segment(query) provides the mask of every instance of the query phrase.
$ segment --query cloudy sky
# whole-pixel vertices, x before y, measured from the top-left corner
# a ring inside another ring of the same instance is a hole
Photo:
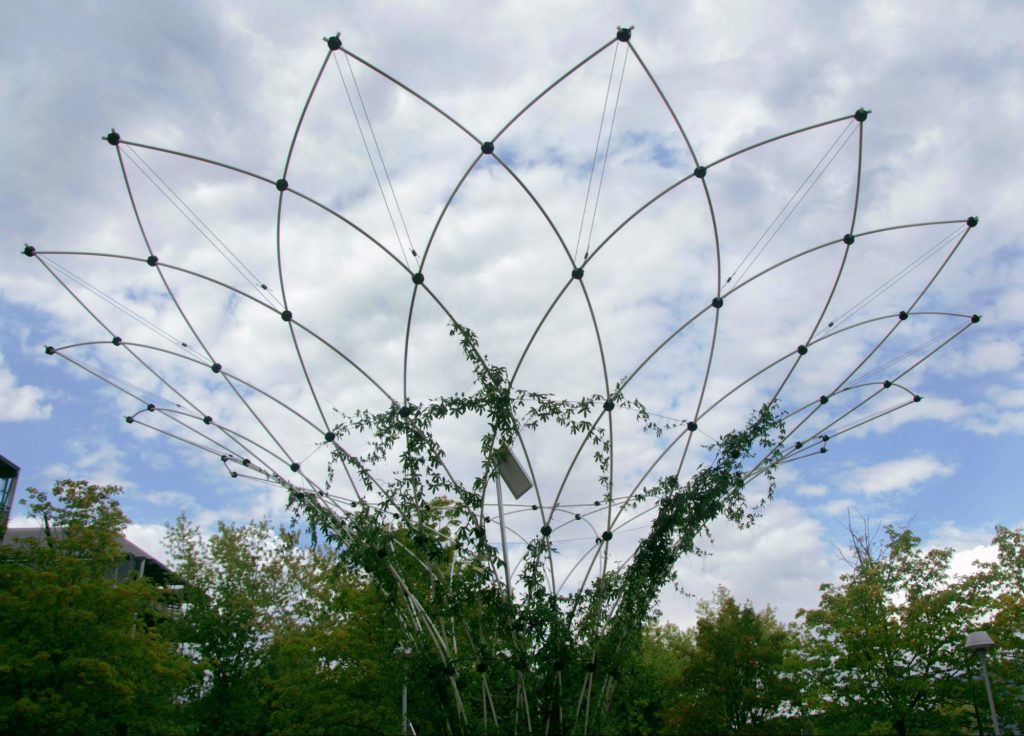
[[[1024,430],[1024,262],[1020,238],[1024,63],[1018,40],[1024,9],[1011,2],[886,3],[746,3],[628,4],[468,4],[256,4],[213,10],[207,4],[43,3],[4,6],[3,68],[6,253],[0,275],[0,453],[22,466],[21,488],[72,476],[124,485],[134,541],[158,551],[162,525],[183,511],[203,524],[285,516],[283,491],[231,475],[217,455],[250,453],[300,485],[322,487],[327,466],[322,433],[346,411],[386,408],[391,398],[419,402],[468,387],[468,374],[443,309],[475,331],[489,360],[517,371],[516,385],[569,398],[601,393],[630,376],[625,393],[664,418],[698,422],[699,432],[644,436],[625,411],[614,412],[616,496],[624,497],[646,473],[693,472],[707,444],[776,392],[790,417],[789,456],[810,455],[780,468],[776,498],[753,529],[714,528],[710,556],[683,563],[680,583],[699,597],[723,582],[739,597],[777,605],[782,616],[814,603],[817,584],[837,574],[847,519],[910,524],[928,543],[961,549],[960,564],[983,552],[994,525],[1024,523],[1017,460]],[[565,570],[588,553],[588,537],[612,524],[620,559],[645,522],[595,512],[576,522],[570,509],[601,497],[593,467],[569,467],[580,440],[542,431],[525,442],[544,504],[561,493]],[[456,473],[472,473],[476,426],[440,426]],[[505,129],[506,123],[552,82],[598,49],[599,53]],[[513,506],[510,527],[527,537],[539,528],[537,512]],[[687,624],[693,601],[671,593],[662,602],[667,617]],[[371,63],[444,110],[462,129],[359,61]],[[631,41],[659,88],[625,45],[613,41],[618,26],[635,26]],[[827,121],[833,122],[714,163],[759,141]],[[25,242],[37,249],[127,256],[20,255]],[[144,422],[215,450],[209,453],[140,426]],[[338,32],[350,56],[329,53],[323,38]],[[898,405],[900,409],[826,441],[826,436]],[[120,392],[73,363],[122,382]],[[688,139],[682,137],[657,89],[669,100]],[[123,137],[118,149],[100,138],[113,128]],[[480,142],[495,139],[495,156],[480,157]],[[879,383],[914,367],[887,393]],[[690,176],[697,162],[710,165],[704,181]],[[295,127],[322,68],[293,148]],[[916,360],[963,331],[919,367]],[[863,125],[849,117],[861,107],[871,111]],[[233,170],[152,147],[228,164]]]

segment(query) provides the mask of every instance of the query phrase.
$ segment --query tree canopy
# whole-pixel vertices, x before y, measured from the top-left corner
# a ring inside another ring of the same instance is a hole
[[[124,555],[119,543],[127,521],[117,501],[120,488],[61,480],[50,493],[29,490],[29,508],[45,529],[39,540],[0,547],[0,733],[223,734],[389,734],[401,732],[402,690],[406,690],[409,716],[418,734],[450,732],[442,677],[417,659],[389,594],[333,547],[314,543],[308,536],[261,520],[242,525],[221,524],[209,534],[182,516],[166,535],[177,576],[161,590],[148,580],[113,576]],[[964,648],[964,631],[984,628],[998,642],[988,663],[1005,732],[1021,721],[1024,565],[1024,529],[996,528],[995,557],[962,577],[951,574],[951,549],[924,549],[914,532],[889,526],[877,533],[851,533],[848,572],[822,585],[819,603],[786,624],[770,606],[759,609],[723,588],[698,605],[696,624],[685,630],[669,624],[642,628],[617,663],[610,704],[598,734],[968,734],[987,729],[987,704],[974,657]],[[468,608],[458,625],[489,626],[495,621]],[[540,732],[544,725],[511,723],[507,732]]]

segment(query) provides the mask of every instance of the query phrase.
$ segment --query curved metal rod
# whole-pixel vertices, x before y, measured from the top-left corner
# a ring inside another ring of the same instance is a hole
[[[856,221],[858,210],[862,178],[863,146],[864,138],[863,132],[864,128],[863,121],[858,121],[858,143],[856,184],[851,223],[849,230],[852,233],[855,229]]]
[[[299,133],[312,100],[327,65],[332,56],[333,51],[329,49],[326,54],[308,95],[302,110],[291,140],[286,158],[281,179],[286,179],[292,157]]]
[[[711,341],[709,348],[708,357],[704,377],[696,407],[693,415],[696,417],[700,415],[701,410],[710,378],[710,374],[714,358],[719,330],[720,309],[715,309]],[[691,439],[687,439],[676,472],[677,477],[682,472],[682,468],[688,453]]]
[[[330,424],[326,417],[310,377],[308,369],[299,347],[294,325],[290,320],[288,324],[293,343],[300,366],[310,391],[311,396],[324,424],[325,431],[330,431]]]
[[[632,213],[618,225],[592,250],[587,258],[585,258],[581,265],[585,267],[592,261],[611,239],[621,231],[628,224],[654,203],[685,182],[695,177],[694,174],[690,173],[662,190],[651,198]]]
[[[355,60],[407,92],[441,115],[458,128],[478,144],[483,142],[457,120],[448,113],[432,102],[402,82],[346,48],[343,45],[340,50],[350,58]]]
[[[832,245],[842,242],[842,239],[836,239],[812,247],[778,262],[739,283],[724,293],[721,298],[726,298],[755,280],[780,267],[797,259]],[[620,388],[625,388],[642,368],[673,339],[684,329],[711,307],[710,304],[699,311],[671,334],[650,353],[625,380]],[[941,221],[883,228],[859,234],[858,237],[871,234],[906,228],[942,224],[949,224],[950,221]],[[934,276],[929,285],[935,280]]]
[[[843,274],[850,250],[850,245],[844,243],[844,251],[831,288],[817,319],[806,341],[808,343],[813,339],[817,332],[833,299]]]
[[[151,256],[155,256],[141,219],[140,215],[120,149],[116,146],[116,152],[118,161],[134,215],[141,235],[147,250]],[[160,268],[158,261],[155,266],[164,287],[186,325],[212,363],[215,360],[189,319],[172,291],[166,278]]]
[[[588,549],[565,575],[555,591],[555,595],[557,596],[568,581],[569,578],[582,563],[593,549],[595,556],[591,560],[591,566],[596,557],[601,545],[594,543],[592,543]]]
[[[393,403],[397,403],[393,397],[371,376],[360,366],[341,350],[298,320],[292,319],[290,323],[295,325],[320,342],[354,368],[386,397]],[[270,305],[237,288],[209,276],[183,267],[165,263],[160,263],[165,268],[178,271],[220,286],[259,305],[278,315],[280,314]],[[115,258],[134,261],[141,263],[146,263],[145,259],[138,257],[96,252],[64,251],[45,251],[37,254],[52,255],[79,255]],[[80,305],[88,312],[113,336],[116,335],[86,307],[70,288],[64,285]],[[63,285],[60,278],[50,272]]]
[[[423,254],[420,260],[420,267],[421,273],[425,265],[426,261],[436,236],[438,230],[450,207],[455,197],[465,182],[469,175],[475,168],[483,156],[482,152],[476,156],[457,183],[448,197],[432,227],[431,233],[424,248]]]
[[[239,173],[276,187],[276,181],[269,178],[244,169],[208,158],[171,149],[135,142],[122,141],[122,145],[129,145],[192,160]],[[331,208],[312,197],[301,192],[289,186],[288,192],[322,209],[358,232],[393,259],[398,265],[411,274],[410,268],[384,245],[360,227]]]
[[[810,125],[760,141],[730,153],[705,165],[708,170],[715,166],[742,154],[768,144],[773,143],[798,134],[844,121],[854,119],[854,114],[850,114],[823,122]]]
[[[506,123],[492,138],[490,142],[496,142],[520,117],[558,85],[599,54],[617,41],[614,37],[575,65],[553,82],[535,97]]]
[[[631,41],[628,41],[628,46],[634,57],[640,64],[650,82],[654,87],[680,132],[693,160],[695,167],[699,163],[693,147],[675,112],[664,93],[647,66],[636,50]]]
[[[910,312],[920,301],[944,269],[964,241],[971,228],[968,227],[957,241],[926,285],[922,289],[918,296],[913,301],[907,311]]]
[[[281,178],[287,189],[287,176],[297,140],[314,95],[322,78],[325,69],[333,54],[333,49],[328,48],[305,101],[293,134],[286,157]],[[286,311],[288,306],[283,273],[281,229],[284,193],[285,189],[279,187],[275,229],[277,263],[282,302]],[[296,355],[314,403],[324,423],[325,430],[329,431],[330,427],[311,379],[296,336],[294,327],[289,321],[289,330]]]
[[[527,195],[545,219],[558,240],[570,263],[574,268],[576,265],[575,260],[569,250],[560,232],[545,209],[529,187],[522,180],[508,164],[495,153],[491,155],[505,170],[515,181]]]
[[[408,380],[408,375],[409,349],[411,337],[411,328],[418,289],[419,284],[414,284],[409,307],[406,325],[403,355],[402,388],[403,405],[409,403]]]
[[[527,354],[541,328],[556,305],[573,281],[570,278],[565,284],[549,306],[531,335],[515,367],[510,376],[509,382],[511,386],[516,379]]]
[[[135,141],[130,141],[121,139],[120,145],[124,145],[134,148],[140,148],[168,154],[197,161],[198,162],[205,163],[236,172],[263,182],[274,185],[276,181],[239,167],[197,155]]]

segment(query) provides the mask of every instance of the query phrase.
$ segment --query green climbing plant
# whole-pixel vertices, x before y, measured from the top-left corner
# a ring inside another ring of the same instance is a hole
[[[625,504],[626,508],[654,505],[652,526],[625,564],[597,576],[578,591],[560,595],[554,587],[553,547],[548,526],[527,543],[510,590],[502,556],[487,540],[483,500],[509,450],[520,442],[522,434],[550,424],[561,428],[589,447],[609,504],[611,445],[600,419],[610,405],[632,409],[644,432],[658,436],[681,423],[655,420],[640,401],[624,396],[621,381],[608,396],[592,395],[570,400],[513,387],[507,369],[491,364],[481,352],[474,332],[456,323],[450,327],[474,373],[474,390],[439,397],[419,405],[393,405],[381,413],[365,410],[342,416],[334,430],[337,438],[365,438],[366,450],[357,456],[335,448],[329,481],[341,470],[351,478],[361,498],[341,513],[309,494],[293,489],[290,501],[304,512],[317,531],[339,547],[344,563],[374,580],[397,613],[406,632],[411,666],[424,676],[439,706],[426,716],[438,729],[454,733],[505,732],[585,733],[597,731],[612,695],[623,655],[639,643],[661,589],[672,580],[680,556],[697,552],[698,538],[720,516],[740,525],[753,524],[761,505],[771,497],[783,433],[783,420],[775,403],[766,404],[753,413],[743,428],[726,434],[707,447],[707,459],[687,481],[668,474],[637,490]],[[480,439],[480,470],[469,484],[461,483],[450,470],[434,429],[441,419],[482,418],[486,428]],[[757,452],[763,455],[755,467],[768,478],[766,495],[751,505],[744,492],[749,475],[743,468]],[[377,468],[392,467],[389,477],[378,477]],[[608,544],[610,530],[594,544]]]

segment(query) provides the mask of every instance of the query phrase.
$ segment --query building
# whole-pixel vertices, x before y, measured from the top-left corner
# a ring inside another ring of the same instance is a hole
[[[0,456],[0,534],[6,529],[8,524],[20,468],[1,455]]]

